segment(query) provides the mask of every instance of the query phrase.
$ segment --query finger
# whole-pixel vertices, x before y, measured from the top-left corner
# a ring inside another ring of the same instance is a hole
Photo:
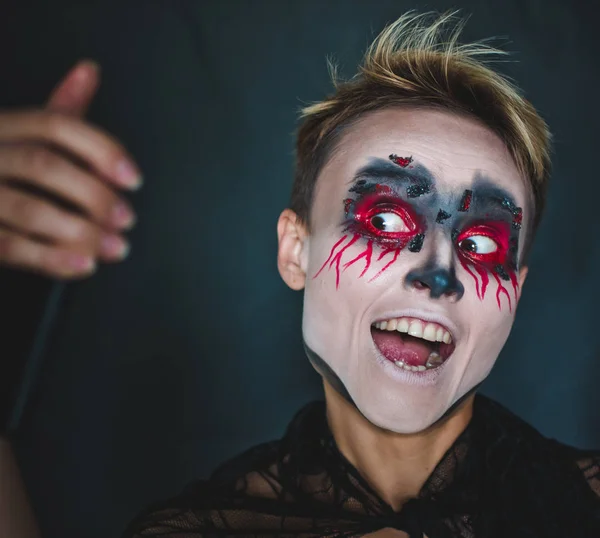
[[[33,110],[24,112],[20,111],[0,113],[0,142],[14,143],[16,141],[38,141],[53,144],[69,152],[89,165],[92,170],[119,186],[136,190],[141,184],[141,175],[133,160],[118,141],[97,127],[93,127],[75,118],[57,113]]]
[[[44,244],[5,228],[0,227],[0,266],[4,265],[17,269],[21,269],[36,272],[54,278],[73,278],[89,276],[96,270],[96,264],[93,257],[84,255],[61,248]]]
[[[43,199],[29,193],[25,193],[5,185],[0,185],[0,206],[1,224],[23,235],[32,235],[65,247],[70,247],[79,253],[94,257],[98,256],[104,261],[120,261],[126,256],[129,250],[129,245],[123,238],[115,234],[105,232],[100,228],[82,217],[69,212]]]
[[[68,160],[47,148],[34,145],[0,146],[0,177],[9,177],[14,181],[20,180],[33,183],[49,192],[70,202],[82,210],[99,225],[115,229],[128,229],[135,223],[135,215],[130,206],[109,187],[84,169],[73,164]]]
[[[67,74],[59,83],[52,92],[48,100],[46,109],[54,111],[77,116],[84,116],[98,88],[100,80],[99,65],[92,61],[86,60],[79,63],[67,73]]]

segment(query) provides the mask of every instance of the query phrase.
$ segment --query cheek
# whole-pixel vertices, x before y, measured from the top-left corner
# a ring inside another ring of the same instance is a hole
[[[406,247],[415,251],[419,251],[422,243],[422,236],[415,236],[409,241],[389,246],[381,245],[373,239],[364,238],[360,234],[345,232],[339,237],[324,242],[323,248],[318,250],[312,258],[317,260],[316,265],[309,267],[309,277],[314,280],[331,272],[335,274],[335,288],[339,289],[342,275],[349,269],[359,279],[363,279],[370,283],[376,280],[396,263],[402,250]]]

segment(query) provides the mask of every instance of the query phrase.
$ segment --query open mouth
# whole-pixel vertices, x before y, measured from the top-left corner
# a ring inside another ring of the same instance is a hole
[[[383,356],[400,368],[414,372],[422,372],[440,367],[450,356],[454,350],[455,346],[452,335],[449,330],[440,324],[409,317],[401,317],[376,322],[371,327],[371,331],[374,342]]]

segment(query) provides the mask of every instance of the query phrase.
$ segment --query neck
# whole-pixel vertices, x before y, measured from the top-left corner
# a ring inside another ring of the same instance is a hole
[[[354,466],[381,498],[395,510],[399,510],[406,501],[417,496],[425,482],[444,455],[467,426],[472,416],[474,395],[470,396],[443,421],[422,432],[411,434],[400,434],[382,429],[368,421],[360,412],[325,381],[324,382],[328,422],[339,450],[350,463]]]

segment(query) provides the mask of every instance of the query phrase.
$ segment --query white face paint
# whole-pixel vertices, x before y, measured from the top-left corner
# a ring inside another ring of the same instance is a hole
[[[517,285],[518,272],[511,261],[518,259],[514,240],[527,234],[525,217],[519,231],[519,208],[526,208],[527,187],[504,144],[492,132],[473,119],[438,110],[396,109],[372,112],[348,130],[322,170],[316,186],[308,242],[303,327],[305,342],[339,379],[362,414],[378,426],[395,432],[414,433],[430,427],[458,400],[487,377],[510,332],[520,292]],[[366,180],[355,189],[357,172]]]

